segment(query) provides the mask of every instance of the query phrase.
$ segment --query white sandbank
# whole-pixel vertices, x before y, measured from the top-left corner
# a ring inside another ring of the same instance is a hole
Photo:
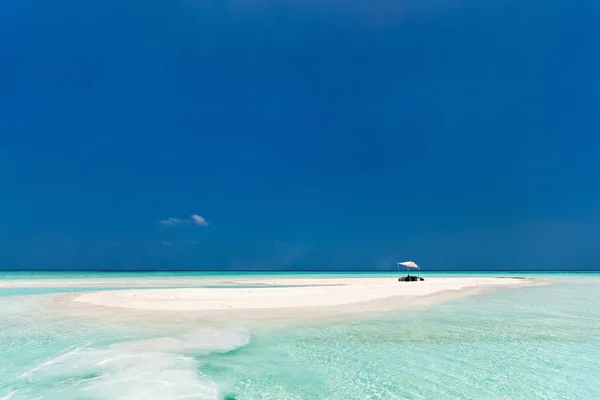
[[[522,279],[504,278],[433,278],[420,282],[399,282],[393,278],[332,278],[310,279],[281,278],[249,279],[230,279],[225,283],[242,286],[246,285],[264,285],[256,288],[183,288],[116,290],[81,293],[73,297],[71,301],[99,306],[141,310],[174,311],[247,310],[251,309],[260,310],[291,308],[326,307],[347,305],[385,299],[399,299],[398,304],[403,303],[405,299],[422,298],[451,291],[459,291],[470,288],[503,287],[530,285],[531,281]],[[283,284],[289,287],[269,287]]]

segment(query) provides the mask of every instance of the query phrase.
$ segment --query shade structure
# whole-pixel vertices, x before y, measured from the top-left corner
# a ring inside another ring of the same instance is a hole
[[[415,263],[411,261],[408,261],[404,262],[400,262],[397,264],[405,266],[408,268],[414,268],[419,269],[418,265]]]
[[[400,266],[402,266],[406,267],[408,276],[410,276],[410,269],[412,268],[417,270],[417,275],[420,280],[420,268],[417,264],[412,261],[406,261],[404,262],[398,262],[397,264],[398,268],[398,272],[400,275]]]

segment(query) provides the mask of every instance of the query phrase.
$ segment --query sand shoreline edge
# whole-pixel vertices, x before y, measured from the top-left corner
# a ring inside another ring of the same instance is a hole
[[[151,311],[179,311],[198,312],[217,311],[299,309],[329,307],[341,307],[380,302],[387,302],[389,307],[401,306],[406,302],[430,301],[432,297],[445,296],[468,289],[481,290],[488,288],[531,286],[534,282],[529,279],[501,278],[434,278],[421,282],[401,282],[388,278],[359,278],[283,279],[251,279],[229,280],[227,282],[238,284],[240,288],[185,288],[108,290],[81,293],[69,296],[72,302],[111,308]],[[263,285],[260,287],[243,287],[243,285]],[[284,283],[287,287],[275,287]]]

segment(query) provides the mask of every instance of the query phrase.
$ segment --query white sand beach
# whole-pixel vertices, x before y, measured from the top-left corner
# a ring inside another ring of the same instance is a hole
[[[470,289],[531,285],[531,281],[522,279],[504,278],[478,278],[434,278],[421,282],[399,282],[393,278],[340,278],[300,279],[292,278],[227,280],[228,284],[240,285],[240,288],[182,288],[117,290],[82,293],[72,297],[72,301],[99,306],[140,310],[181,311],[240,310],[258,310],[340,306],[386,299],[398,299],[400,304],[403,300],[425,298],[433,295]],[[243,287],[251,285],[261,285],[261,287]]]

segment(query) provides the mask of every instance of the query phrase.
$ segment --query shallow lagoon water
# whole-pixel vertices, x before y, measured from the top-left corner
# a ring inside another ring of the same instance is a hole
[[[53,293],[37,294],[0,293],[0,399],[240,399],[449,399],[453,398],[470,399],[598,399],[600,393],[600,276],[561,275],[556,278],[548,277],[553,285],[496,291],[411,310],[398,310],[366,318],[323,320],[290,325],[273,320],[244,326],[232,321],[219,325],[174,318],[172,323],[154,320],[101,319],[81,318],[59,312],[52,308]]]

